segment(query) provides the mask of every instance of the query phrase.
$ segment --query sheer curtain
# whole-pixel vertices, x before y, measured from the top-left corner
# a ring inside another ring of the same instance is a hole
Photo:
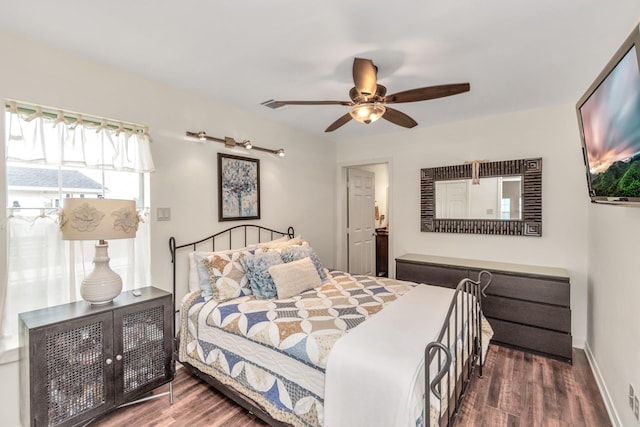
[[[93,117],[11,101],[6,103],[5,124],[5,164],[40,165],[58,169],[58,194],[56,200],[63,200],[67,191],[61,181],[63,167],[97,169],[103,171],[125,171],[143,174],[154,171],[150,150],[148,130],[142,126]],[[0,327],[2,334],[0,341],[0,352],[15,349],[18,345],[18,313],[81,299],[79,287],[85,275],[93,271],[94,241],[62,241],[59,229],[56,206],[40,206],[36,209],[12,208],[9,203],[6,224],[8,248],[7,271],[6,277],[0,277]],[[123,278],[123,290],[150,285],[149,213],[144,198],[138,200],[141,221],[135,238],[109,241],[110,266]]]

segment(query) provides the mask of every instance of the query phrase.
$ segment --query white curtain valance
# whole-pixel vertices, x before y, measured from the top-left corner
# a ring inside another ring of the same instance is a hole
[[[45,109],[40,106],[19,103],[13,100],[6,103],[6,159],[10,161],[23,161],[54,166],[73,166],[145,173],[155,171],[151,154],[148,128],[141,125],[111,121],[105,118],[85,117],[81,114],[69,113],[61,110]]]

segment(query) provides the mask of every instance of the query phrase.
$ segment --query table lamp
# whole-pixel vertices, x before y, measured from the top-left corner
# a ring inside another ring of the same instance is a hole
[[[83,299],[93,304],[102,304],[110,302],[122,292],[122,278],[109,267],[108,245],[107,240],[129,238],[135,238],[139,220],[134,200],[69,198],[63,200],[63,206],[60,216],[60,226],[63,240],[97,240],[95,257],[93,261],[95,268],[82,282],[80,290]]]

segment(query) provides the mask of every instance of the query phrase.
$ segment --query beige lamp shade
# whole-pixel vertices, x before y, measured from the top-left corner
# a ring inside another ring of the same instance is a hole
[[[139,221],[134,200],[69,198],[64,200],[62,211],[60,215],[60,226],[64,240],[95,240],[99,242],[95,245],[96,253],[94,259],[94,270],[83,279],[80,289],[80,293],[85,300],[93,304],[102,304],[109,303],[121,293],[122,287],[122,278],[109,267],[108,244],[105,240],[129,238],[135,237]]]
[[[63,202],[63,207],[60,217],[60,226],[64,240],[107,240],[129,238],[134,238],[138,227],[138,216],[134,200],[106,199],[66,198]]]

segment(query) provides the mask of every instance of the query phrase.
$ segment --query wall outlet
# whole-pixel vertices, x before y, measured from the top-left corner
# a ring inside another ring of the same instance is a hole
[[[634,388],[632,384],[629,384],[629,392],[628,397],[629,405],[633,411],[634,409],[634,404],[635,406],[634,400],[635,396],[635,392]]]

